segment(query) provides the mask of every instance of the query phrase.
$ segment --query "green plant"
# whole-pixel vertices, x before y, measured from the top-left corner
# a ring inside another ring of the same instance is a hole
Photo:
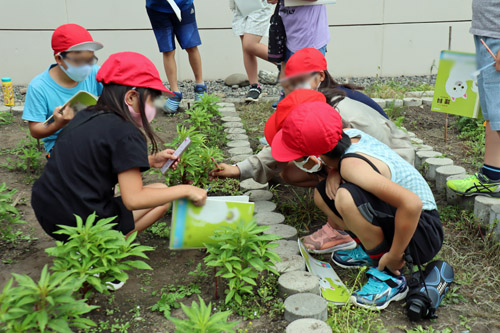
[[[464,117],[458,117],[455,124],[456,128],[460,131],[459,138],[464,140],[462,141],[466,147],[466,154],[469,160],[468,162],[472,163],[475,167],[479,168],[482,164],[485,150],[485,133],[483,121],[481,120]]]
[[[72,277],[83,279],[83,287],[81,291],[86,298],[95,291],[106,294],[109,292],[105,283],[117,280],[124,282],[128,279],[128,275],[125,271],[133,269],[152,269],[148,264],[141,260],[128,260],[127,257],[139,257],[147,259],[145,252],[153,250],[152,247],[140,245],[133,243],[138,233],[133,233],[127,238],[119,231],[112,229],[116,224],[112,223],[115,217],[103,219],[96,221],[97,215],[94,213],[87,217],[85,224],[80,216],[76,216],[76,226],[70,226],[60,225],[60,230],[55,232],[56,234],[65,235],[69,238],[67,242],[58,241],[56,246],[45,250],[50,256],[55,257],[52,269],[57,272],[69,272]]]
[[[224,179],[216,178],[218,179],[213,179],[210,183],[210,188],[208,193],[215,193],[225,195],[236,196],[244,194],[240,189],[240,182],[238,179],[234,179],[230,178]]]
[[[185,121],[189,127],[189,125],[193,127],[198,131],[204,133],[207,137],[207,146],[212,147],[216,147],[225,143],[226,139],[220,119],[219,107],[216,103],[219,99],[218,97],[204,93],[200,101],[195,102],[194,106],[185,112],[190,117]]]
[[[14,158],[6,157],[6,163],[1,165],[11,171],[22,171],[27,173],[29,182],[32,182],[37,173],[41,171],[43,166],[43,154],[40,148],[37,140],[27,134],[26,138],[20,140],[16,149],[13,149]]]
[[[229,288],[225,290],[226,295],[225,300],[226,304],[234,300],[237,304],[242,305],[242,294],[251,294],[254,292],[253,287],[257,285],[255,280],[260,272],[266,271],[278,275],[278,273],[273,267],[273,262],[277,262],[281,260],[277,254],[271,250],[279,245],[270,242],[280,239],[281,237],[269,234],[262,234],[270,227],[266,226],[258,226],[254,220],[248,223],[241,221],[234,227],[224,227],[215,231],[214,236],[210,237],[217,243],[205,245],[209,254],[204,259],[207,266],[214,267],[218,269],[216,276],[220,276],[226,280]]]
[[[446,328],[442,330],[438,330],[434,329],[431,325],[426,328],[420,325],[419,325],[413,329],[405,329],[405,332],[408,333],[452,333],[453,331],[452,329],[448,328]]]
[[[187,286],[181,285],[177,286],[169,285],[163,288],[158,292],[153,292],[151,296],[155,296],[159,295],[160,299],[151,308],[151,310],[156,311],[162,312],[167,320],[169,317],[172,309],[177,309],[181,306],[180,300],[181,300],[194,294],[200,294],[201,290],[199,285],[192,283]]]
[[[219,312],[212,315],[211,312],[212,304],[210,303],[206,305],[202,298],[198,296],[200,304],[199,306],[195,301],[190,308],[181,303],[181,306],[183,311],[189,319],[183,320],[172,317],[167,318],[176,325],[176,332],[179,333],[187,332],[198,333],[211,333],[234,332],[234,328],[239,322],[228,322],[228,318],[231,314],[231,311]]]
[[[192,184],[199,187],[204,187],[208,184],[209,178],[209,172],[215,167],[212,158],[217,160],[222,158],[222,152],[219,148],[206,146],[207,139],[206,135],[201,133],[194,128],[187,128],[182,125],[177,125],[177,132],[178,136],[170,143],[165,146],[178,147],[188,136],[192,142],[190,146],[179,159],[178,167],[174,170],[170,170],[163,176],[159,170],[152,171],[165,179],[166,183],[170,185],[187,184]]]
[[[73,296],[74,291],[82,284],[82,279],[72,278],[71,272],[59,272],[51,274],[47,271],[49,266],[45,265],[41,273],[40,281],[36,282],[26,275],[13,274],[13,278],[8,281],[0,295],[0,331],[17,332],[32,332],[36,331],[43,332],[53,331],[60,332],[70,332],[74,329],[80,329],[84,330],[95,325],[94,321],[80,317],[98,307],[87,305],[84,299],[76,300]],[[18,286],[13,287],[14,278]]]
[[[166,222],[156,222],[158,223],[154,223],[151,227],[147,229],[147,231],[156,236],[160,238],[167,238],[167,240],[170,236],[171,229],[169,225],[168,226]]]
[[[15,190],[8,190],[6,184],[2,183],[0,186],[0,235],[1,239],[9,242],[13,242],[19,238],[23,233],[20,231],[13,231],[13,224],[19,224],[26,223],[25,221],[21,220],[19,216],[19,212],[12,204],[12,199],[13,195],[18,192]]]
[[[188,275],[197,277],[198,278],[204,278],[208,277],[208,274],[206,270],[202,268],[202,263],[198,263],[194,271],[188,273]]]
[[[0,125],[7,125],[12,123],[14,119],[13,114],[10,112],[0,112]]]

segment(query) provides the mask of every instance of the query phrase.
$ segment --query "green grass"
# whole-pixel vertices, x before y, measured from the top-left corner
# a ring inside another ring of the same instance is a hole
[[[385,99],[394,98],[403,98],[407,92],[414,91],[425,91],[434,90],[433,86],[426,83],[415,82],[410,85],[403,85],[402,83],[395,80],[391,80],[393,81],[377,82],[365,88],[364,92],[373,98],[381,98]]]

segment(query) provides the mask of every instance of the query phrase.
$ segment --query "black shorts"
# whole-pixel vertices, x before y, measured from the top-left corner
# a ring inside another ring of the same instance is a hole
[[[60,230],[59,225],[76,226],[76,220],[73,215],[62,218],[60,217],[66,215],[63,213],[59,213],[54,209],[47,209],[47,207],[37,205],[37,200],[33,200],[32,196],[32,205],[35,215],[43,230],[49,235],[56,240],[66,242],[68,237],[64,234],[55,234],[56,231]],[[135,229],[135,223],[133,213],[127,209],[124,205],[121,197],[114,197],[112,203],[115,209],[117,218],[111,222],[116,224],[113,229],[120,231],[125,235]],[[92,214],[92,212],[88,214],[79,214],[85,223],[88,215]],[[98,219],[105,217],[98,217]]]
[[[344,183],[339,187],[348,190],[363,217],[372,224],[381,228],[386,241],[391,247],[394,236],[395,225],[394,224],[396,208],[381,200],[375,196],[356,185],[351,183]],[[425,264],[434,258],[441,248],[443,241],[443,231],[439,213],[435,210],[428,211],[423,210],[418,225],[409,246],[409,250],[415,264]],[[334,200],[329,199],[326,193],[326,181],[324,180],[318,184],[317,189],[324,201],[333,212],[340,218],[342,218],[335,206]]]

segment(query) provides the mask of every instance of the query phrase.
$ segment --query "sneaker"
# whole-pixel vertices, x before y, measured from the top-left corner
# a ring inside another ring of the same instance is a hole
[[[260,139],[259,137],[259,142],[260,144],[266,146],[270,144],[268,143],[266,138],[265,137],[261,137]]]
[[[206,84],[196,84],[194,90],[194,100],[196,101],[200,101],[203,95],[207,93],[207,88]]]
[[[259,99],[262,92],[262,90],[259,84],[252,84],[249,91],[248,92],[245,101],[248,102],[257,102]]]
[[[356,268],[364,266],[372,267],[374,264],[372,260],[359,244],[352,249],[348,250],[343,250],[337,251],[332,254],[332,261],[337,265],[343,268]]]
[[[357,306],[373,310],[380,310],[384,309],[393,301],[399,301],[405,299],[408,292],[408,287],[404,276],[394,276],[385,272],[381,272],[376,268],[370,268],[367,272],[368,278],[368,282],[359,290],[353,293],[350,298],[350,301]]]
[[[119,280],[115,279],[114,281],[110,281],[106,282],[106,286],[108,290],[113,291],[115,291],[121,288],[122,288],[125,283]]]
[[[483,196],[500,197],[500,181],[492,181],[486,176],[481,173],[477,173],[470,177],[464,179],[460,179],[447,181],[447,185],[450,189],[459,194],[466,196]]]
[[[313,253],[320,254],[329,253],[340,250],[347,249],[351,249],[356,247],[356,243],[348,234],[343,231],[334,229],[327,222],[321,229],[308,236],[302,238],[301,240],[304,246],[308,252]]]
[[[285,96],[284,97],[284,92],[283,89],[280,93],[280,97],[279,98],[276,102],[272,104],[272,108],[276,109],[278,104],[283,100]]]
[[[164,109],[165,113],[170,114],[174,114],[178,112],[179,106],[181,102],[183,97],[182,92],[173,92],[175,97],[171,97],[167,99],[164,105]]]

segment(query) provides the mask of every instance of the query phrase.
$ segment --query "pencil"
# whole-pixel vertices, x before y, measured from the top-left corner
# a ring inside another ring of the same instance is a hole
[[[480,41],[482,44],[487,50],[493,58],[495,60],[496,60],[496,56],[495,55],[484,41],[483,39],[480,39]]]

